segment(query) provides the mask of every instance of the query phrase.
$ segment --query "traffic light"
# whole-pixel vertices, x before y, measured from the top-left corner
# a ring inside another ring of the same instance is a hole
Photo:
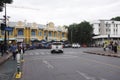
[[[4,23],[1,23],[1,27],[0,28],[1,30],[5,30],[5,26],[6,27]]]

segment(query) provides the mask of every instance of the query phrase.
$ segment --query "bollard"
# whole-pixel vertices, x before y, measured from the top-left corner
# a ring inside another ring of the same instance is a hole
[[[16,78],[21,78],[21,72],[20,68],[21,64],[21,54],[19,53],[18,52],[16,56],[17,60],[17,71]]]
[[[17,53],[16,57],[17,59],[17,64],[20,64],[21,57],[20,53]]]
[[[23,55],[23,49],[21,49],[21,62],[24,62]]]

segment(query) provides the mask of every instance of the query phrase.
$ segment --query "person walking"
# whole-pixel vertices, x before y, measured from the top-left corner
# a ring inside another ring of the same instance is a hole
[[[103,50],[106,51],[107,45],[106,41],[103,45]]]
[[[5,55],[4,54],[4,44],[2,42],[1,47],[1,56]]]
[[[117,47],[118,45],[116,41],[114,44],[114,53],[117,53]]]
[[[18,53],[18,49],[16,44],[12,44],[10,48],[11,51],[13,55],[13,59],[16,60],[16,54]]]

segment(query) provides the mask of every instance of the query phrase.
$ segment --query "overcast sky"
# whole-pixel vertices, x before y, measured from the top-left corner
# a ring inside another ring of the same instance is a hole
[[[13,0],[13,3],[9,5],[7,5],[7,15],[11,17],[10,20],[11,21],[22,21],[26,20],[28,22],[35,22],[41,24],[47,24],[49,22],[54,22],[55,25],[68,25],[74,23],[80,23],[82,21],[87,20],[85,21],[90,21],[102,19],[111,19],[113,17],[119,16],[120,14],[120,0]],[[4,16],[4,12],[0,12],[0,16],[1,18],[3,14]]]

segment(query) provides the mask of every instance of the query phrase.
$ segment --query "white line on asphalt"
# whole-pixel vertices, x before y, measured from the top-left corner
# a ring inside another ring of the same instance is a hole
[[[43,59],[43,63],[47,65],[47,67],[53,69],[54,68],[53,65],[51,65],[48,61],[44,60]]]
[[[87,74],[84,73],[79,71],[75,71],[86,79],[89,80],[96,80],[95,77],[92,77]]]
[[[39,54],[43,55],[46,53],[42,52]]]
[[[83,76],[85,79],[90,80],[98,80],[96,78],[85,73],[79,71],[75,71],[80,75]],[[106,80],[108,79],[100,78],[98,79],[101,80]]]
[[[35,55],[39,55],[38,51],[37,53],[36,51]]]

